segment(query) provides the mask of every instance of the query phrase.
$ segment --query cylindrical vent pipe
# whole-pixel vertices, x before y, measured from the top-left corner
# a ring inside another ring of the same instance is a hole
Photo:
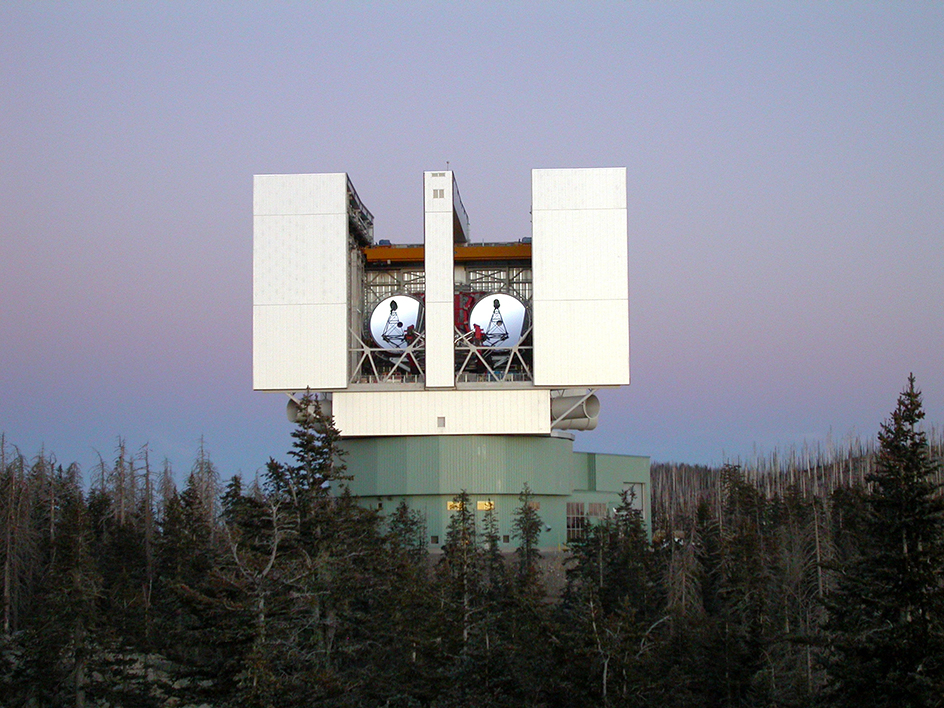
[[[563,396],[551,399],[551,410],[552,428],[562,430],[592,430],[596,428],[600,409],[600,402],[596,395],[588,396]]]
[[[563,416],[563,420],[584,419],[590,419],[598,417],[600,410],[600,402],[596,395],[591,395],[582,401],[580,396],[564,396],[551,399],[551,417],[553,421]]]
[[[598,423],[598,417],[589,418],[565,419],[554,425],[554,429],[565,430],[592,430],[596,428]]]
[[[290,398],[287,404],[286,412],[289,422],[296,424],[302,421],[306,416],[315,414],[315,407],[313,404],[308,406],[306,412],[294,398]],[[332,403],[330,399],[321,399],[320,402],[321,411],[324,416],[332,416]]]

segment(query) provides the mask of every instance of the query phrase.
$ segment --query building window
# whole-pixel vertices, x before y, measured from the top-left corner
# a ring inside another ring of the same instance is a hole
[[[444,189],[434,189],[433,192],[433,198],[444,198]]]
[[[494,509],[494,503],[491,499],[486,501],[477,501],[477,510],[482,511],[488,511]]]
[[[506,544],[510,543],[510,539],[509,535],[503,535],[502,538],[502,543]]]
[[[458,511],[462,510],[463,506],[462,502],[452,501],[447,501],[447,511]]]
[[[441,416],[437,417],[437,427],[440,428],[445,428],[446,426],[446,419],[444,416]]]
[[[587,521],[585,514],[585,504],[582,502],[567,502],[566,509],[566,536],[568,543],[584,537],[586,533]]]
[[[607,507],[606,503],[589,502],[588,517],[603,518],[607,516]]]
[[[429,538],[431,538],[431,544],[436,545],[440,544],[439,543],[439,536],[437,535],[433,535]]]
[[[528,504],[529,508],[534,509],[532,510],[538,511],[540,510],[541,506],[539,501],[529,501]]]

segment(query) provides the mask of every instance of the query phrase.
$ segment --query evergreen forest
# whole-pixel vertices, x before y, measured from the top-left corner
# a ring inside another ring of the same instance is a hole
[[[286,457],[270,459],[257,479],[223,478],[202,444],[180,489],[169,463],[155,464],[147,447],[130,451],[120,439],[113,456],[86,473],[45,453],[30,458],[0,438],[0,557],[3,585],[0,612],[0,706],[257,707],[648,706],[657,707],[944,706],[944,516],[940,436],[925,430],[920,390],[911,376],[875,441],[828,444],[715,468],[654,464],[652,520],[643,520],[628,497],[562,555],[539,548],[542,519],[525,486],[513,518],[515,552],[501,553],[495,517],[477,518],[460,489],[441,552],[427,549],[424,519],[403,505],[387,513],[360,507],[345,489],[350,476],[333,422],[319,413],[299,422]]]

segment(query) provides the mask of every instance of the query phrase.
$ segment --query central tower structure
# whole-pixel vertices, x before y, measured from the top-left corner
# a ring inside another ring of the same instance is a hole
[[[254,181],[254,238],[253,385],[256,390],[289,393],[289,418],[297,414],[297,391],[319,391],[347,445],[353,492],[378,505],[403,498],[426,513],[434,544],[447,507],[442,500],[463,489],[493,505],[528,482],[538,496],[567,505],[567,517],[577,517],[575,491],[611,495],[605,505],[627,484],[648,485],[648,459],[593,455],[592,463],[571,452],[572,436],[560,431],[594,429],[601,409],[595,390],[629,384],[626,173],[624,168],[534,170],[532,174],[532,234],[514,241],[472,243],[466,211],[452,171],[426,172],[423,179],[424,231],[422,244],[374,243],[372,218],[346,174],[260,175]],[[557,533],[547,530],[545,543],[566,543],[563,517]],[[611,459],[603,490],[596,462],[602,457]]]

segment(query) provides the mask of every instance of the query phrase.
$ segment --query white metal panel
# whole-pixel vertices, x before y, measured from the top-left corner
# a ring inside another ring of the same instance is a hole
[[[426,294],[425,298],[426,386],[433,387],[454,387],[454,281],[453,218],[453,172],[424,172],[424,198],[425,210],[424,229]]]
[[[452,327],[454,318],[452,303],[434,302],[427,302],[425,312],[426,344],[426,386],[432,388],[440,388],[453,387],[455,374],[453,338],[443,335]]]
[[[254,177],[253,312],[253,387],[262,390],[337,389],[347,386],[348,338],[348,277],[347,175],[343,173],[316,175],[262,175]]]
[[[348,266],[347,221],[345,214],[325,215],[262,215],[254,217],[253,266],[253,300],[255,304],[289,304],[344,303],[347,299],[347,284],[345,275]]]
[[[533,231],[541,237],[533,238],[532,263],[534,274],[534,297],[543,300],[569,300],[628,299],[627,227],[625,209],[595,210],[535,211],[532,218]]]
[[[328,173],[324,174],[290,174],[254,175],[253,208],[254,215],[316,214],[330,214],[347,213],[347,173]]]
[[[629,357],[626,195],[625,168],[537,170],[532,171],[532,257],[534,284],[533,313],[535,384],[539,386],[596,386],[625,384],[629,382]],[[580,338],[562,340],[560,330],[562,321],[580,330]]]
[[[532,210],[609,209],[627,209],[626,188],[626,169],[622,167],[608,168],[538,169],[532,170]]]
[[[341,389],[347,385],[346,329],[347,309],[344,304],[309,304],[305,305],[256,305],[253,309],[253,387],[257,390],[297,391],[309,387],[315,390]]]
[[[426,391],[393,392],[338,392],[332,396],[332,410],[337,428],[346,436],[442,435],[493,434],[546,434],[550,432],[550,393],[542,390],[493,391]]]
[[[629,383],[629,356],[628,311],[625,299],[587,301],[534,301],[534,322],[558,322],[579,323],[579,337],[569,338],[563,344],[559,328],[534,326],[534,360],[535,384],[539,386],[576,387],[624,385]]]

